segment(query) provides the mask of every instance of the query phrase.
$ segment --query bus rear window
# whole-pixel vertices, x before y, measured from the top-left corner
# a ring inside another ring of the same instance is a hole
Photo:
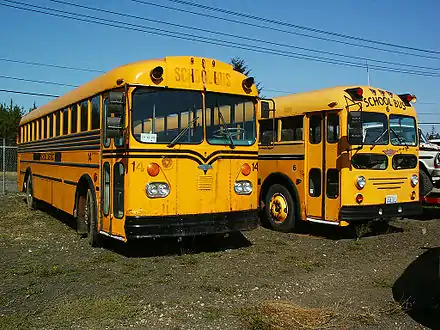
[[[418,160],[417,156],[408,154],[403,154],[399,155],[395,155],[392,160],[392,163],[393,169],[397,170],[402,169],[412,169],[417,167]]]
[[[352,164],[354,168],[359,169],[385,170],[388,166],[388,158],[386,155],[376,154],[357,154],[353,156],[352,160]]]

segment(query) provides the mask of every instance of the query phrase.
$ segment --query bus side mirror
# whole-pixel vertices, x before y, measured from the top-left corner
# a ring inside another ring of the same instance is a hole
[[[113,138],[121,136],[123,132],[124,127],[123,120],[125,112],[125,98],[124,93],[120,92],[109,92],[108,103],[106,123],[106,136],[109,138]]]
[[[350,112],[349,117],[349,134],[348,139],[350,144],[355,145],[359,145],[363,144],[363,129],[362,114],[359,110],[354,112]]]

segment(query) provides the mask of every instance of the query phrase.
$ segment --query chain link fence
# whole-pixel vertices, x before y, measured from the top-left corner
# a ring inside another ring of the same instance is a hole
[[[17,146],[8,144],[5,139],[1,139],[0,154],[0,171],[1,175],[0,180],[0,191],[3,195],[7,192],[17,192]]]

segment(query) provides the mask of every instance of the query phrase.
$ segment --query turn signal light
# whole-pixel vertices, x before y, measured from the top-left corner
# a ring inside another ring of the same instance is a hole
[[[244,176],[248,176],[250,174],[251,170],[251,168],[249,164],[245,163],[246,164],[243,164],[241,168],[241,172]]]
[[[147,171],[150,176],[154,177],[158,175],[160,171],[160,166],[156,163],[150,163],[147,168]]]
[[[356,197],[356,201],[359,205],[360,204],[363,202],[363,198],[364,199],[362,194],[357,194]]]
[[[411,200],[415,200],[416,198],[416,192],[414,191],[412,191],[411,196]]]
[[[401,94],[399,95],[398,95],[403,102],[408,106],[410,105],[410,102],[413,103],[417,102],[416,101],[416,96],[411,94]]]

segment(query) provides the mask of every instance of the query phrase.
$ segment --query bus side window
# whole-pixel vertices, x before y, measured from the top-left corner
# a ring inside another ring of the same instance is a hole
[[[286,117],[281,119],[281,141],[299,141],[303,140],[303,116],[292,116],[290,117]]]
[[[260,131],[260,141],[261,145],[269,145],[277,141],[277,126],[275,122],[275,130],[274,132],[273,125],[273,119],[264,119],[259,121]]]
[[[313,144],[319,144],[321,141],[321,126],[322,116],[323,115],[320,114],[316,115],[312,115],[310,118],[310,130],[309,135],[310,143]]]
[[[69,117],[68,119],[69,113],[68,115],[68,110],[67,108],[63,110],[63,135],[67,135],[68,133],[68,121]]]
[[[77,105],[75,104],[70,107],[71,109],[71,121],[70,125],[71,129],[71,133],[76,133],[77,131],[77,124],[78,116]]]
[[[108,148],[110,145],[110,138],[107,137],[105,128],[107,125],[106,121],[108,114],[108,98],[105,98],[104,100],[104,104],[103,109],[104,109],[102,118],[103,126],[102,124],[104,135],[103,137],[104,147]]]
[[[327,117],[327,142],[331,143],[335,143],[338,142],[339,138],[339,116],[336,114],[329,114]]]
[[[55,135],[53,136],[60,136],[60,129],[61,129],[60,125],[61,121],[60,119],[61,115],[60,116],[60,111],[56,111],[54,115],[55,119],[55,124],[54,122],[55,130]]]
[[[101,128],[100,127],[100,96],[98,95],[91,99],[91,128],[92,130]]]
[[[87,100],[80,102],[81,115],[80,113],[81,122],[80,131],[87,131],[88,129],[88,102]]]
[[[326,193],[328,198],[334,199],[338,198],[339,194],[339,173],[338,169],[328,169],[327,172],[327,183],[326,185],[327,191]]]

